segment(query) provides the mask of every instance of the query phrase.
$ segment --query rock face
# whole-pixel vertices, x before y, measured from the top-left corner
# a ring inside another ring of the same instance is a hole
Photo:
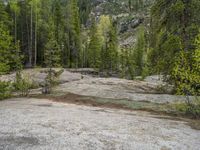
[[[138,27],[138,26],[144,22],[144,19],[142,18],[135,18],[137,19],[132,19],[132,20],[121,23],[120,28],[121,26],[120,33],[124,33],[131,29],[131,28],[134,29]]]
[[[97,21],[99,20],[99,16],[103,15],[107,15],[111,16],[114,21],[117,22],[118,26],[118,35],[120,40],[119,41],[121,47],[124,48],[134,47],[134,46],[136,42],[135,41],[137,38],[137,32],[139,28],[141,25],[147,27],[150,21],[150,17],[149,15],[151,6],[154,0],[143,0],[143,7],[139,8],[139,10],[136,10],[133,5],[131,10],[129,9],[129,5],[128,0],[92,0],[92,10],[90,16],[95,16]],[[90,20],[91,22],[91,17],[88,21],[87,27],[91,26]]]
[[[114,109],[81,106],[54,102],[44,99],[34,99],[21,98],[17,99],[12,99],[0,102],[0,149],[34,150],[38,149],[45,150],[53,150],[57,149],[62,150],[66,149],[73,150],[136,150],[140,149],[145,150],[199,150],[200,144],[200,131],[192,129],[185,122],[176,120],[169,120],[170,118],[163,119],[145,112],[129,111],[125,111]]]

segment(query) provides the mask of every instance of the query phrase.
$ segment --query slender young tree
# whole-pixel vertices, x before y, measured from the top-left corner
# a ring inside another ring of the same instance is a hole
[[[136,75],[141,75],[142,73],[142,72],[144,65],[144,55],[146,46],[145,43],[146,45],[145,40],[145,36],[144,27],[140,27],[139,31],[138,32],[138,36],[136,44],[134,51],[134,55],[133,56],[135,59],[134,58],[135,62],[135,68],[136,66],[135,71]]]
[[[102,46],[101,34],[97,27],[97,26],[94,16],[92,19],[92,25],[90,31],[90,39],[88,51],[88,65],[89,63],[88,67],[99,68],[100,62],[100,53]]]
[[[69,32],[70,36],[69,35],[70,39],[70,67],[78,67],[79,61],[79,54],[81,50],[81,43],[80,34],[81,32],[80,27],[79,12],[77,2],[77,0],[70,0],[69,6],[70,8],[70,34]]]
[[[39,11],[38,7],[40,6],[40,1],[39,0],[35,0],[33,1],[35,12],[35,32],[34,30],[35,36],[34,34],[35,39],[34,42],[35,40],[34,44],[35,42],[34,47],[34,66],[38,65],[37,64],[37,51],[38,51],[37,47],[38,46],[37,43],[38,38],[37,40],[38,33],[37,35],[38,29],[38,19]]]
[[[32,52],[33,54],[33,1],[31,1],[30,6],[30,14],[31,12],[30,21],[30,42],[29,57],[29,64],[31,68],[32,66],[32,62],[33,56]]]

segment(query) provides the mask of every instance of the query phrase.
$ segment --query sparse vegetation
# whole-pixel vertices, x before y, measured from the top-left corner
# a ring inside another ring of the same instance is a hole
[[[174,108],[174,112],[176,112],[183,115],[190,117],[194,119],[199,119],[200,117],[200,102],[199,97],[197,98],[196,99],[192,101],[188,101],[188,100],[184,103],[178,103],[171,105],[170,105],[173,110]]]

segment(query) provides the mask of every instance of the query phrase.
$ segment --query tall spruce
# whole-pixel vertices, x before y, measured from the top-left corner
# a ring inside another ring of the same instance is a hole
[[[70,4],[69,2],[70,8],[69,6],[70,10],[70,20],[69,18],[70,22],[70,31],[69,35],[70,41],[69,39],[70,43],[70,67],[75,67],[77,68],[79,64],[79,53],[81,50],[81,41],[80,37],[81,31],[80,26],[81,28],[80,24],[79,11],[77,3],[77,0],[70,0]]]
[[[90,30],[90,39],[88,54],[89,55],[88,64],[89,64],[88,67],[99,68],[100,62],[100,54],[102,46],[101,41],[101,34],[99,30],[97,28],[97,24],[94,17],[92,19],[92,24]]]

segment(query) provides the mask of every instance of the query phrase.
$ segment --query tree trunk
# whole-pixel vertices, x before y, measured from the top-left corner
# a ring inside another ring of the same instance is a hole
[[[38,19],[37,12],[37,6],[35,6],[35,51],[34,62],[34,66],[38,65],[37,64],[37,17]]]
[[[17,42],[17,16],[15,11],[15,45]]]
[[[32,68],[32,52],[30,50],[30,35],[29,26],[27,14],[26,15],[26,26],[27,30],[26,28],[27,32],[26,35],[27,33],[27,37],[24,38],[27,38],[27,48],[26,46],[27,49],[26,50],[28,54],[28,61],[26,65],[26,67],[30,68],[31,66]]]
[[[31,27],[30,38],[30,43],[29,56],[29,62],[32,67],[32,52],[33,42],[33,38],[32,40],[33,36],[33,32],[32,28],[33,24],[32,15],[33,11],[32,8],[32,4],[31,7],[31,25],[30,29]]]

